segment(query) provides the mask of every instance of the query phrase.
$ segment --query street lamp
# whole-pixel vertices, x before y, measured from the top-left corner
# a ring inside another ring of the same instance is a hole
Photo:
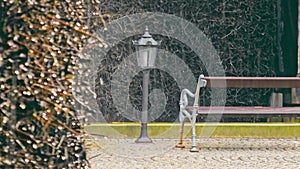
[[[148,28],[147,26],[144,34],[141,39],[137,41],[133,41],[133,43],[136,47],[137,52],[136,53],[138,64],[143,70],[143,76],[142,97],[142,103],[141,124],[141,130],[140,137],[134,142],[139,143],[151,143],[152,141],[148,136],[147,132],[148,112],[148,90],[149,80],[150,68],[154,67],[157,54],[158,47],[160,44],[160,42],[155,41],[149,33]]]

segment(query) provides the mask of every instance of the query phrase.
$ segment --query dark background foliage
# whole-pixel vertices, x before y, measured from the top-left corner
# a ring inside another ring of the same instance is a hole
[[[268,0],[264,1],[254,0],[255,1],[241,0],[224,1],[214,0],[202,0],[198,1],[190,0],[180,0],[172,1],[154,0],[112,1],[104,0],[101,4],[101,8],[103,12],[112,14],[111,20],[130,14],[146,12],[159,12],[172,14],[185,19],[193,23],[199,27],[212,42],[218,53],[221,59],[227,76],[294,76],[296,75],[297,45],[297,1]],[[97,95],[99,107],[107,121],[121,121],[126,119],[119,114],[115,108],[110,92],[110,86],[111,74],[118,68],[118,64],[126,57],[134,51],[131,44],[131,39],[136,39],[139,37],[133,37],[125,40],[110,50],[106,57],[108,62],[102,62],[99,68],[98,76],[104,79],[104,84],[97,84]],[[167,97],[167,103],[166,110],[157,121],[172,121],[176,119],[179,108],[178,105],[180,91],[177,85],[171,77],[158,70],[152,70],[150,89],[159,88],[163,89]],[[265,106],[269,105],[269,98],[272,91],[280,89],[227,89],[227,100],[226,105],[237,106],[252,106],[256,105]],[[206,69],[201,62],[190,48],[170,37],[163,37],[155,34],[154,38],[163,42],[160,48],[174,53],[188,64],[196,78],[202,73],[207,75]],[[130,87],[130,96],[132,103],[137,109],[141,109],[141,77],[135,78]],[[209,97],[210,91],[205,89],[201,98],[201,105],[210,105]],[[290,90],[282,91],[288,93]]]

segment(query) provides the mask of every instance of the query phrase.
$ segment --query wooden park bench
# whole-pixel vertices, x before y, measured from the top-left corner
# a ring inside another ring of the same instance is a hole
[[[250,107],[199,107],[198,104],[199,99],[200,89],[205,87],[224,88],[300,88],[300,78],[296,77],[204,77],[204,75],[200,75],[198,81],[197,87],[195,93],[190,92],[189,90],[185,89],[181,92],[180,105],[179,120],[181,124],[180,139],[179,143],[175,146],[178,148],[184,148],[183,141],[182,143],[184,128],[184,123],[185,119],[189,119],[192,125],[192,145],[191,152],[197,152],[199,151],[196,146],[196,133],[195,124],[197,115],[208,116],[231,116],[246,117],[252,116],[259,117],[271,117],[278,116],[282,117],[286,116],[291,117],[300,116],[300,107],[264,107],[260,106]],[[188,106],[188,96],[194,98],[194,102],[193,106]]]

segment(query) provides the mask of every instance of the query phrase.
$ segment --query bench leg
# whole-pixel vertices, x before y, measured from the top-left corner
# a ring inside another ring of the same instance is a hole
[[[195,112],[193,112],[192,117],[192,122],[191,120],[192,126],[192,147],[190,151],[191,152],[199,152],[199,149],[197,148],[196,141],[196,131],[195,127],[196,117],[197,116]]]
[[[181,122],[180,137],[179,143],[176,145],[176,148],[185,148],[185,146],[183,144],[183,140],[184,126],[184,118]]]

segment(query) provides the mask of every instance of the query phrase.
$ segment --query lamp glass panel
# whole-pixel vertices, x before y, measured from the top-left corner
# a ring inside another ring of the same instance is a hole
[[[149,47],[149,56],[148,60],[149,58],[148,63],[148,67],[154,67],[155,66],[155,62],[157,54],[157,47],[155,46],[153,47]]]
[[[143,68],[149,67],[148,66],[148,62],[149,52],[149,48],[148,48],[144,46],[139,46],[137,54],[138,65]]]

